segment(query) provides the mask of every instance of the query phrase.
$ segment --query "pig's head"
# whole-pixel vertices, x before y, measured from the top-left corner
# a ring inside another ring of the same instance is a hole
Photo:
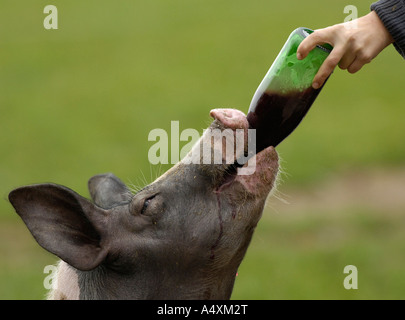
[[[278,158],[274,148],[270,147],[262,151],[249,161],[256,160],[254,173],[247,175],[238,174],[248,166],[235,165],[236,160],[247,152],[247,138],[248,123],[243,112],[231,109],[217,109],[210,112],[214,119],[210,127],[224,133],[220,144],[215,145],[207,130],[188,156],[151,184],[134,194],[117,178],[111,174],[95,176],[89,180],[89,188],[93,203],[68,188],[53,184],[43,184],[18,188],[10,193],[9,199],[39,244],[63,260],[72,274],[69,292],[63,292],[65,288],[58,288],[62,293],[61,298],[158,298],[228,299],[231,294],[237,270],[243,258],[261,214],[267,197],[275,182],[278,168]],[[215,151],[223,148],[222,164],[203,163],[203,153],[196,157],[196,149]],[[225,135],[236,136],[237,128],[245,138],[243,147],[232,151],[226,150]],[[78,288],[73,294],[71,288]]]

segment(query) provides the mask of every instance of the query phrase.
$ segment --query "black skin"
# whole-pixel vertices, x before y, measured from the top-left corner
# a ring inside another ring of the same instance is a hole
[[[235,171],[232,165],[212,165],[208,168],[201,165],[178,163],[163,176],[134,195],[129,190],[118,178],[111,174],[99,175],[90,179],[89,188],[93,203],[65,187],[53,184],[45,184],[23,187],[13,190],[8,198],[34,237],[41,246],[59,257],[73,268],[78,276],[79,298],[84,299],[230,299],[237,270],[244,256],[262,212],[267,195],[274,181],[269,181],[268,190],[258,197],[249,195],[238,181],[221,190],[223,184],[233,179]]]

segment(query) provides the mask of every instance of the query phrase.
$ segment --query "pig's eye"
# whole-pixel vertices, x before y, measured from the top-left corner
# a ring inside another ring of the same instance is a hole
[[[150,204],[152,200],[156,195],[154,195],[146,199],[145,200],[143,204],[143,206],[141,210],[141,214],[145,214],[144,213]]]

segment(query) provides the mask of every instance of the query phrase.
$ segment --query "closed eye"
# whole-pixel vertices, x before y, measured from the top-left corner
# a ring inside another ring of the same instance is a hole
[[[145,200],[143,204],[143,206],[141,210],[141,214],[144,214],[146,210],[152,201],[153,199],[156,195],[154,195],[146,199]]]

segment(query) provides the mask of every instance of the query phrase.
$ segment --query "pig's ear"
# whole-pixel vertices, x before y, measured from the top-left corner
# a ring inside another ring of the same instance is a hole
[[[109,173],[107,174],[102,174],[94,176],[88,181],[88,186],[90,194],[95,204],[100,207],[105,209],[109,209],[114,207],[120,205],[127,203],[132,199],[133,195],[123,182],[113,174]]]
[[[52,184],[42,184],[23,187],[13,190],[9,195],[9,200],[36,240],[41,246],[77,269],[86,271],[93,269],[103,262],[107,254],[107,248],[102,246],[102,234],[101,230],[105,230],[105,222],[108,211],[101,209],[68,188]]]

